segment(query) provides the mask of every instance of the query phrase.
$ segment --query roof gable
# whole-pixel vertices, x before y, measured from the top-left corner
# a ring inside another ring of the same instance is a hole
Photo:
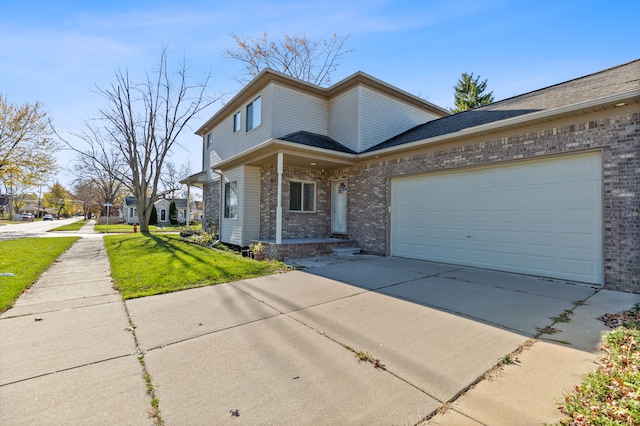
[[[195,132],[198,135],[203,136],[213,129],[216,125],[238,109],[242,107],[269,84],[275,82],[299,91],[321,96],[327,99],[334,97],[354,86],[363,85],[370,87],[384,93],[389,96],[414,105],[428,111],[437,116],[450,115],[449,111],[400,89],[359,71],[327,88],[311,84],[271,69],[264,69],[250,82],[245,86],[228,102]]]
[[[640,59],[562,83],[551,86],[470,110],[422,124],[389,139],[365,151],[370,152],[402,145],[408,143],[456,132],[474,127],[540,111],[544,111],[603,98],[613,95],[640,89]]]

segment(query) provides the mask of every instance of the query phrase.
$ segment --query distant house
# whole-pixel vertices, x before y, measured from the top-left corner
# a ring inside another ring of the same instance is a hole
[[[318,239],[345,239],[369,253],[477,267],[601,285],[610,289],[640,292],[640,231],[638,212],[640,201],[640,131],[640,59],[605,70],[453,115],[446,110],[359,71],[326,89],[271,70],[264,70],[197,130],[203,144],[203,170],[182,181],[204,189],[204,222],[219,222],[220,241],[244,247],[256,239],[268,242],[273,257],[302,257],[309,253],[302,240],[315,245]]]
[[[159,199],[154,204],[156,208],[158,225],[165,226],[170,224],[170,216],[169,218],[171,200],[167,199]],[[132,196],[126,196],[123,211],[123,217],[128,224],[140,223],[137,212],[136,199]],[[182,224],[186,223],[187,211],[187,199],[175,199],[176,206],[178,217],[178,223]]]

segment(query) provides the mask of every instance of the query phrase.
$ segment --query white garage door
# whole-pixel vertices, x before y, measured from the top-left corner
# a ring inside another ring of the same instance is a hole
[[[602,188],[600,153],[590,153],[455,172],[450,172],[391,179],[391,254],[395,256],[443,262],[599,284],[603,283],[602,258]]]

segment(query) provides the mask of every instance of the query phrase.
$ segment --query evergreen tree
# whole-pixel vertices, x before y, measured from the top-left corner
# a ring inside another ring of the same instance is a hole
[[[473,78],[473,73],[469,74],[465,72],[461,76],[456,86],[454,86],[455,93],[454,94],[455,108],[450,109],[454,113],[462,112],[477,107],[489,104],[494,101],[493,92],[485,93],[487,85],[487,80],[480,82],[480,76]]]
[[[151,215],[149,219],[149,225],[156,225],[157,223],[157,211],[155,205],[153,205],[152,208]]]
[[[171,200],[169,211],[169,216],[170,222],[173,226],[178,224],[178,215],[175,200]]]

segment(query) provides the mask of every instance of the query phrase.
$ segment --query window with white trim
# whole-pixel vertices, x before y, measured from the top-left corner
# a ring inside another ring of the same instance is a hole
[[[237,205],[238,201],[237,186],[237,181],[230,182],[226,182],[224,189],[225,196],[224,201],[224,217],[233,219],[237,218]]]
[[[206,145],[207,149],[209,149],[211,148],[212,138],[211,133],[208,133],[206,136]]]
[[[254,101],[247,105],[246,110],[246,131],[249,131],[257,127],[261,124],[261,95],[254,100]]]
[[[241,112],[239,111],[233,115],[233,131],[234,133],[240,130],[241,128]]]
[[[293,212],[315,212],[315,190],[316,186],[315,182],[303,181],[290,181],[290,203],[289,210]]]

